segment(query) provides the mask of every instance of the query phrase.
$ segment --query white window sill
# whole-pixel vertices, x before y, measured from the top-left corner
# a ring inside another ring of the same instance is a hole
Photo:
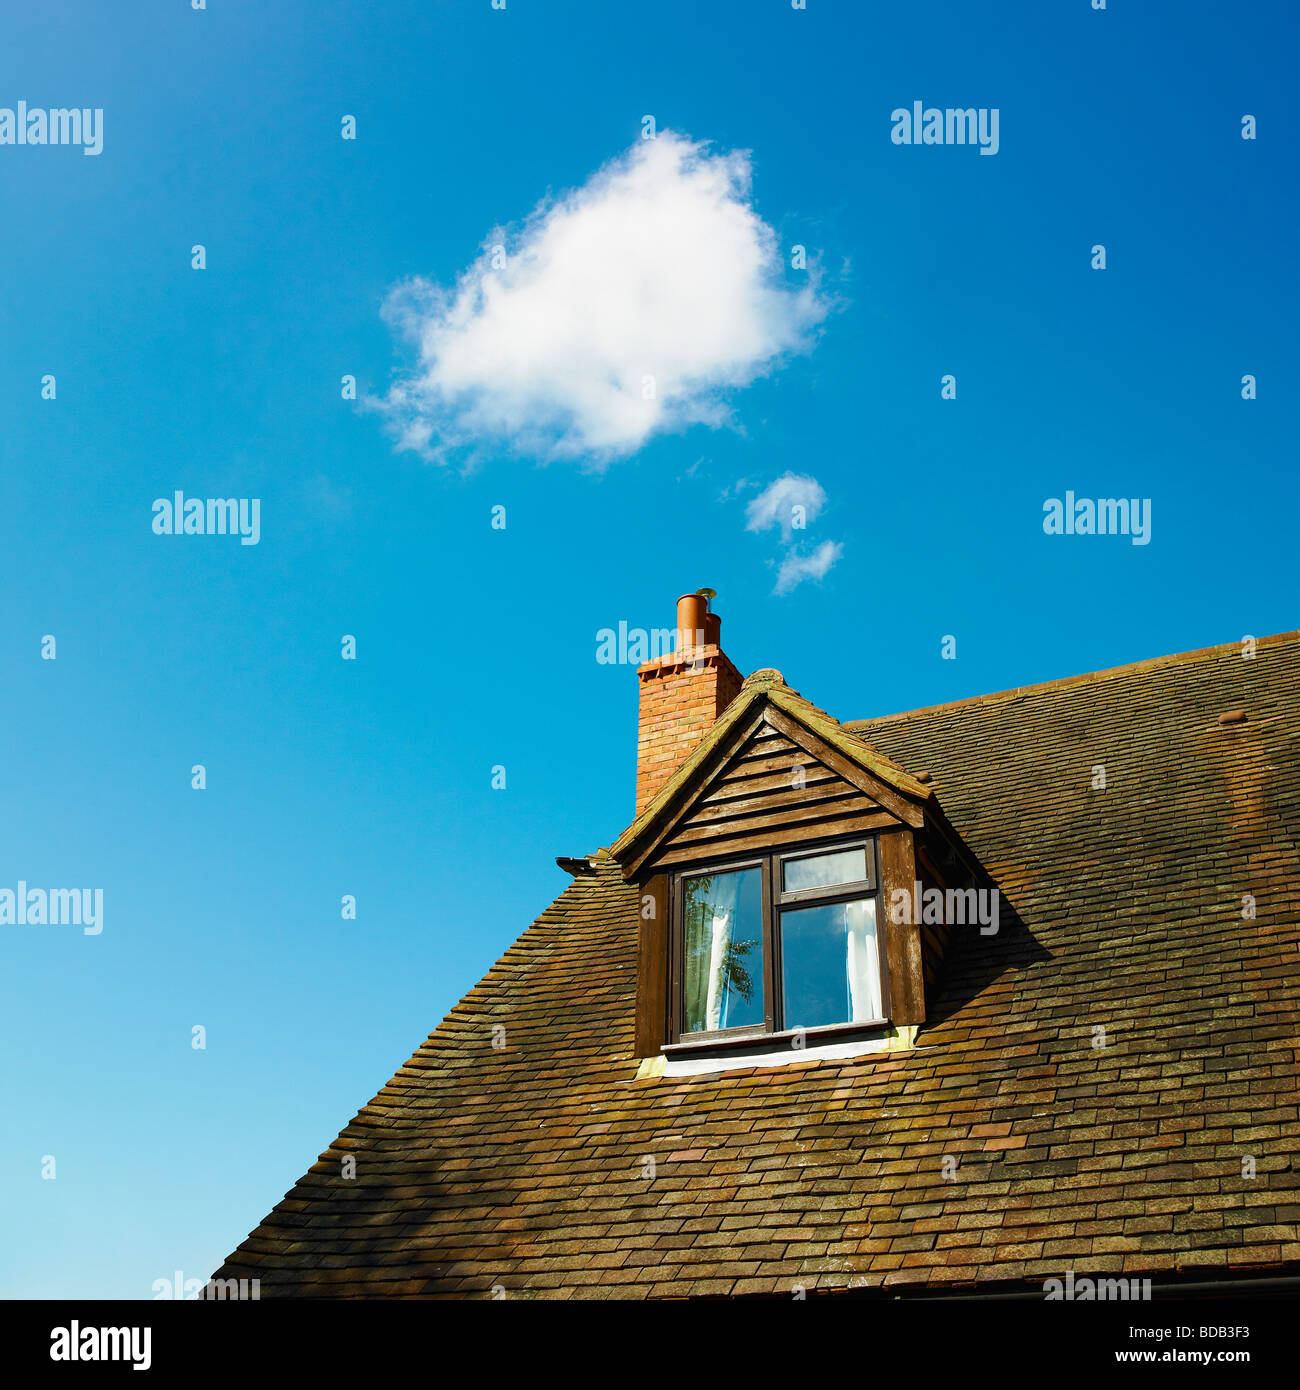
[[[797,1048],[750,1052],[735,1051],[704,1056],[677,1055],[670,1057],[663,1054],[642,1060],[636,1079],[671,1078],[718,1073],[741,1069],[768,1069],[803,1062],[845,1060],[872,1054],[912,1050],[915,1045],[916,1026],[905,1026],[897,1029],[892,1028],[883,1036],[839,1042],[824,1042]]]

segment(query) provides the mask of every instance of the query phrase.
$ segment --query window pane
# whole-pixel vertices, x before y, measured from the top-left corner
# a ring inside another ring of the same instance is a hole
[[[761,869],[751,869],[687,878],[684,882],[684,1032],[710,1031],[764,1023]]]
[[[781,954],[783,979],[784,1027],[789,1028],[878,1020],[882,1017],[879,958],[877,952],[875,898],[839,904],[786,910],[781,913]]]
[[[867,877],[867,861],[865,847],[856,847],[851,849],[802,858],[785,860],[782,865],[783,892],[788,893],[865,881]]]

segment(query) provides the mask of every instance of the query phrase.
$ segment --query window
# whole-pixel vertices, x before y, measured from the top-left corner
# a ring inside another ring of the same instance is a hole
[[[674,1042],[719,1043],[793,1031],[883,1027],[887,1021],[887,980],[878,904],[878,875],[874,840],[862,840],[760,856],[681,873],[674,879],[674,967],[671,988]]]
[[[736,1027],[762,1026],[764,1018],[764,954],[761,867],[752,867],[726,872],[685,877],[683,884],[684,961],[682,1029],[687,1032],[717,1032]]]

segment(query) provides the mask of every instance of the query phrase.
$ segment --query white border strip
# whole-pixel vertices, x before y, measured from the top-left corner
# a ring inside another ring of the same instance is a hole
[[[819,1045],[747,1054],[737,1053],[700,1058],[684,1057],[666,1057],[663,1074],[667,1078],[712,1073],[745,1068],[770,1068],[809,1060],[841,1060],[891,1050],[888,1036],[872,1039]]]

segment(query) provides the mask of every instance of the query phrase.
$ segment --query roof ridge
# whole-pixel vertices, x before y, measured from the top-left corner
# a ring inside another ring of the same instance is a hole
[[[1210,647],[1145,659],[1121,665],[958,699],[883,715],[846,721],[842,726],[846,731],[856,735],[882,724],[901,721],[945,710],[977,705],[1068,688],[1148,670],[1162,669],[1220,655],[1240,649],[1241,638]],[[1256,647],[1277,646],[1300,639],[1300,629],[1256,638]]]

